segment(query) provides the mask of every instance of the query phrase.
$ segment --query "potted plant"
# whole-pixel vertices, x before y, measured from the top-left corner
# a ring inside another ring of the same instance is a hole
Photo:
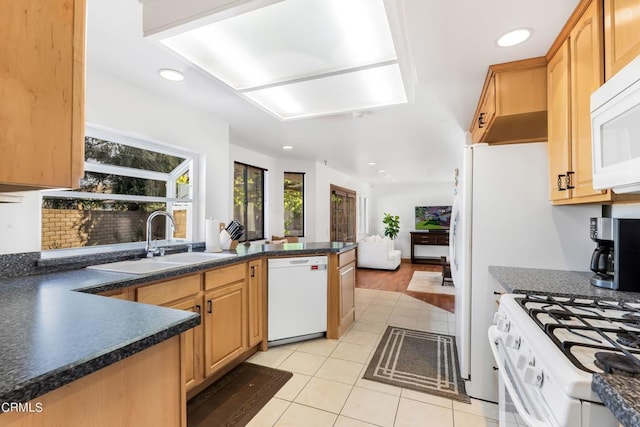
[[[396,238],[399,232],[399,216],[396,215],[394,216],[388,213],[384,213],[384,217],[383,222],[385,225],[384,235],[388,237],[392,240]]]

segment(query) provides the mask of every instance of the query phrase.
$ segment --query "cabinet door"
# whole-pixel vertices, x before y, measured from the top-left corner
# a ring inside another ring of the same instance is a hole
[[[205,293],[204,321],[205,335],[204,341],[205,349],[206,376],[210,375],[216,372],[227,363],[246,350],[246,305],[245,301],[246,285],[245,280],[216,288]]]
[[[640,0],[604,0],[604,9],[605,75],[607,80],[632,60],[640,54]]]
[[[573,197],[582,197],[603,194],[604,191],[594,190],[592,186],[592,160],[591,135],[590,95],[603,83],[602,36],[602,16],[601,3],[594,0],[586,10],[570,34],[571,76],[571,109],[572,169],[574,173],[572,179]]]
[[[341,328],[345,325],[347,325],[354,321],[355,297],[355,284],[356,280],[355,273],[355,263],[350,263],[340,268],[339,273],[340,303],[340,308]]]
[[[495,116],[496,108],[496,99],[495,76],[492,76],[487,84],[486,90],[480,104],[480,109],[473,128],[472,135],[472,142],[479,142],[484,141],[485,136],[492,121]]]
[[[56,1],[44,0],[26,1],[0,1],[0,95],[0,140],[2,144],[2,154],[0,158],[0,191],[13,191],[34,188],[59,187],[77,187],[82,174],[84,158],[84,43],[85,0]]]
[[[263,340],[264,322],[263,323],[264,312],[263,308],[264,304],[263,277],[264,272],[262,260],[256,260],[248,263],[249,268],[248,281],[248,330],[249,348],[259,343]]]
[[[569,40],[566,40],[560,48],[550,60],[547,66],[548,110],[548,143],[550,199],[555,200],[569,199],[572,191],[566,188],[566,173],[571,170],[570,107],[570,73]]]
[[[204,377],[203,358],[203,326],[202,323],[198,326],[182,333],[180,338],[182,350],[183,367],[185,375],[186,390],[189,390],[202,381]],[[168,307],[181,310],[190,311],[201,315],[202,309],[202,294],[191,297],[191,299],[178,303],[167,305]]]

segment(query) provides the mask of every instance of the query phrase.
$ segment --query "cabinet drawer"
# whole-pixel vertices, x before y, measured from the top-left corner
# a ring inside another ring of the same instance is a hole
[[[136,299],[138,302],[156,305],[161,305],[197,294],[200,290],[201,286],[201,274],[197,274],[138,288],[136,291]]]
[[[238,264],[213,270],[205,273],[205,289],[208,290],[234,282],[246,280],[246,263]]]
[[[350,251],[342,253],[338,255],[339,261],[338,263],[340,268],[346,265],[355,261],[355,250],[350,250]]]
[[[436,235],[438,236],[433,236],[435,241],[434,245],[447,245],[449,244],[449,240],[448,235]]]
[[[414,235],[412,240],[414,244],[422,244],[431,245],[435,244],[435,238],[428,234],[417,234],[419,235]]]

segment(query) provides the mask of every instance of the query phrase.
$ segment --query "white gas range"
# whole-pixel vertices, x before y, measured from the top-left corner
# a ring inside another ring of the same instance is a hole
[[[499,309],[494,318],[494,324],[489,330],[489,339],[499,372],[500,425],[598,427],[619,426],[618,422],[610,411],[602,405],[598,396],[591,390],[592,374],[598,372],[609,372],[622,375],[640,373],[640,302],[598,301],[586,298],[554,297],[532,294],[528,295],[505,295],[501,297]]]

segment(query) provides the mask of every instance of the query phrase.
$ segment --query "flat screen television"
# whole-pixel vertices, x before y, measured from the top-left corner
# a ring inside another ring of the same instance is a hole
[[[449,230],[450,225],[452,206],[415,206],[415,230]]]

